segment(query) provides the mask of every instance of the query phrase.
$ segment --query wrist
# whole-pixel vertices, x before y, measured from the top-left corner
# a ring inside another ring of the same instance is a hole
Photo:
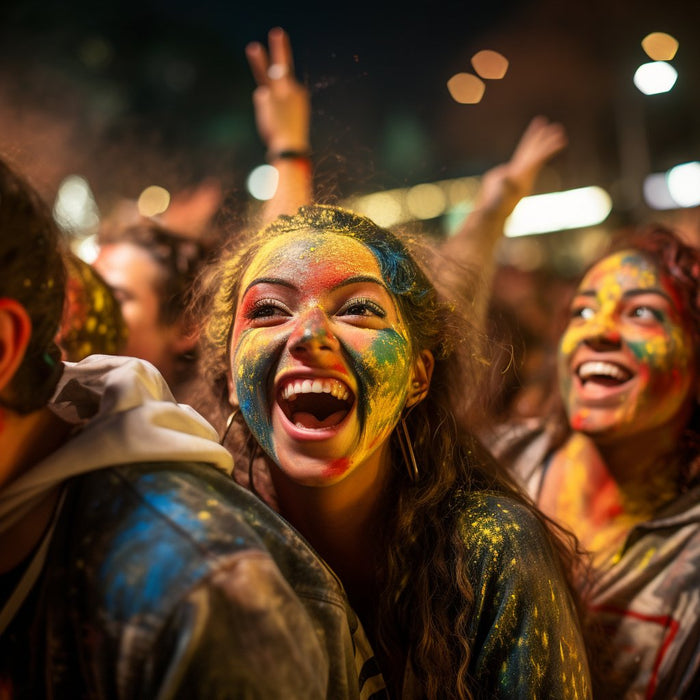
[[[285,160],[299,160],[310,161],[312,153],[310,148],[283,148],[279,149],[272,149],[267,152],[266,159],[268,163],[272,164],[276,161]]]

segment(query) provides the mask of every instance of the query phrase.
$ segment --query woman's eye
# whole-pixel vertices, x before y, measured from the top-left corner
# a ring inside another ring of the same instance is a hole
[[[272,299],[260,299],[254,303],[247,313],[247,317],[252,320],[280,317],[292,315],[287,306],[278,300]]]
[[[345,316],[374,316],[383,318],[387,315],[382,307],[371,299],[362,298],[360,299],[353,299],[345,303],[338,312],[338,315]]]
[[[663,321],[663,313],[657,309],[647,306],[636,306],[631,311],[631,315],[635,318],[647,320]]]
[[[594,309],[589,306],[582,306],[573,306],[571,313],[571,319],[577,319],[588,320],[593,318],[595,314]]]

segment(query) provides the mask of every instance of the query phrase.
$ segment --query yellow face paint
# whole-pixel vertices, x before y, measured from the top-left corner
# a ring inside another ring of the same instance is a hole
[[[591,269],[582,282],[573,301],[570,322],[560,341],[559,354],[559,370],[560,386],[572,428],[592,435],[607,436],[628,436],[664,426],[675,433],[684,426],[693,397],[691,390],[695,383],[695,350],[681,304],[672,285],[660,275],[655,263],[636,251],[624,251],[605,258]]]
[[[349,474],[371,463],[377,469],[388,452],[388,442],[406,400],[413,369],[410,339],[394,300],[383,279],[378,262],[369,248],[351,237],[325,232],[298,232],[274,238],[261,248],[244,275],[231,339],[231,363],[237,397],[243,414],[256,439],[288,477],[304,485],[319,486],[340,481]]]

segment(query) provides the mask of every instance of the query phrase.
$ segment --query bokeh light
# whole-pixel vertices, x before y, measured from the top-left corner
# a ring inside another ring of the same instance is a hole
[[[680,207],[694,207],[700,205],[700,162],[695,161],[678,165],[672,168],[667,172],[666,177],[669,191],[672,198]]]
[[[677,72],[673,66],[663,61],[655,61],[650,63],[646,63],[639,66],[634,75],[634,83],[641,92],[646,95],[650,95],[659,94],[667,92],[674,86],[678,76]]]
[[[88,235],[93,232],[99,223],[99,211],[91,189],[86,179],[78,175],[70,175],[65,178],[59,186],[53,209],[54,219],[62,229],[81,236]]]
[[[457,73],[446,83],[450,94],[455,101],[461,104],[476,104],[482,99],[485,89],[485,85],[483,81],[475,75],[467,73]]]
[[[642,47],[647,55],[654,61],[669,61],[674,58],[678,49],[678,41],[672,36],[663,32],[654,32],[647,35],[641,42]]]
[[[506,222],[505,231],[506,236],[512,237],[581,228],[598,224],[606,219],[612,208],[612,201],[608,193],[600,187],[593,186],[552,193],[531,196],[522,199]]]
[[[400,197],[396,192],[386,191],[367,195],[356,200],[356,207],[358,211],[371,219],[380,226],[387,227],[393,226],[402,221],[402,205]]]
[[[137,207],[140,215],[146,217],[153,217],[165,212],[170,204],[170,193],[164,188],[160,186],[155,185],[145,188],[137,200]]]
[[[447,199],[442,188],[435,184],[431,183],[423,183],[413,187],[406,193],[406,205],[410,213],[418,219],[429,219],[437,217],[444,213],[447,203]]]
[[[257,167],[250,173],[247,179],[247,188],[250,194],[255,198],[261,201],[267,201],[273,197],[277,189],[279,178],[279,173],[275,167],[270,165],[265,164]]]
[[[677,208],[677,204],[672,197],[668,187],[666,173],[653,173],[646,176],[643,183],[643,191],[644,199],[648,206],[656,210],[667,210]]]
[[[508,70],[509,62],[502,54],[492,50],[482,50],[475,54],[471,59],[472,65],[477,74],[482,78],[492,80],[502,79]]]

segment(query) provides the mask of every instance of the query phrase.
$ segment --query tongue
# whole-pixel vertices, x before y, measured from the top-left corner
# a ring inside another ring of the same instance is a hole
[[[594,375],[584,380],[584,384],[590,382],[603,386],[610,387],[617,386],[624,383],[622,380],[604,375]]]
[[[323,420],[319,420],[314,414],[300,411],[292,414],[292,421],[295,425],[310,429],[319,429],[334,426],[340,423],[347,414],[347,411],[343,410],[332,413]]]

